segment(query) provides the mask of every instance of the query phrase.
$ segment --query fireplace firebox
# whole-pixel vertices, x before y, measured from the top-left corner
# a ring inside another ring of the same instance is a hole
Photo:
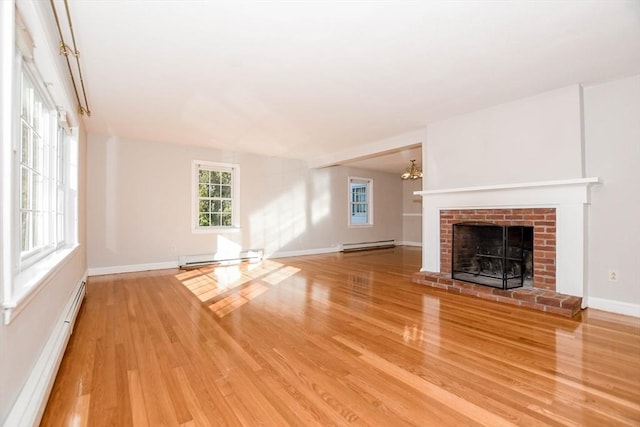
[[[533,227],[500,225],[489,223],[466,223],[453,224],[452,249],[452,279],[503,289],[509,289],[533,285]]]

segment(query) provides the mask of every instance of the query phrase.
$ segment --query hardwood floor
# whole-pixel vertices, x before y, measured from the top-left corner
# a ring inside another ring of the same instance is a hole
[[[94,277],[89,278],[87,294],[42,420],[42,426],[111,426],[326,425],[390,426],[527,425],[640,425],[640,319],[588,309],[573,319],[451,294],[411,283],[411,275],[420,269],[420,250],[400,247],[385,250],[281,259],[250,264],[186,271],[173,270]]]

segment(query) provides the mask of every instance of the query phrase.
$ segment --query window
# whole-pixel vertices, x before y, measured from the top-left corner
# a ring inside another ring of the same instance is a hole
[[[239,165],[194,161],[192,166],[194,177],[194,201],[195,207],[194,230],[206,230],[232,228],[238,228],[239,202]]]
[[[46,99],[46,92],[40,90],[29,70],[23,68],[20,77],[20,125],[18,169],[19,189],[18,215],[20,224],[19,231],[20,266],[21,270],[39,260],[64,244],[66,240],[65,225],[65,217],[67,197],[66,172],[67,157],[65,148],[68,144],[68,136],[66,130],[59,123],[58,112]]]
[[[371,179],[349,177],[349,226],[368,226],[373,225],[373,180]]]
[[[77,135],[72,132],[66,120],[66,116],[59,104],[66,104],[62,99],[54,99],[48,88],[56,83],[46,83],[31,54],[22,50],[21,45],[32,46],[32,43],[20,43],[16,40],[15,60],[12,84],[13,95],[9,114],[11,118],[8,134],[11,138],[11,143],[3,144],[1,157],[9,160],[10,172],[3,174],[2,203],[9,214],[5,219],[11,226],[11,231],[3,243],[3,251],[11,261],[11,269],[2,286],[5,323],[11,320],[11,311],[28,302],[29,292],[43,284],[47,276],[77,248],[78,209],[77,204],[77,148]],[[31,59],[24,60],[23,55]]]

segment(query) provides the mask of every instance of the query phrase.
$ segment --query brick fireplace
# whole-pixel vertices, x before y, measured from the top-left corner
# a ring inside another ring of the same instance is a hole
[[[586,287],[584,274],[586,247],[585,224],[585,206],[589,200],[588,186],[599,181],[595,178],[580,178],[567,180],[423,191],[413,193],[423,197],[423,265],[420,272],[414,275],[414,282],[453,292],[571,317],[580,311]],[[533,227],[534,231],[533,258],[533,286],[510,289],[498,289],[451,279],[452,224],[463,222],[485,222],[503,226],[511,225]]]
[[[552,291],[556,291],[556,210],[552,208],[530,208],[526,209],[490,209],[444,210],[440,212],[440,271],[444,273],[451,273],[452,258],[452,229],[454,224],[465,222],[484,222],[499,225],[528,226],[533,227],[534,236],[533,253],[533,287]]]

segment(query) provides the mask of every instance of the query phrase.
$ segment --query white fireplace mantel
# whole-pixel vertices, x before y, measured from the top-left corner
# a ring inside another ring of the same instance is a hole
[[[440,211],[454,209],[544,208],[556,208],[556,291],[564,294],[585,297],[586,223],[585,205],[589,204],[589,186],[599,182],[599,178],[579,178],[573,179],[513,184],[419,191],[413,193],[423,197],[423,238],[422,271],[440,272]]]

